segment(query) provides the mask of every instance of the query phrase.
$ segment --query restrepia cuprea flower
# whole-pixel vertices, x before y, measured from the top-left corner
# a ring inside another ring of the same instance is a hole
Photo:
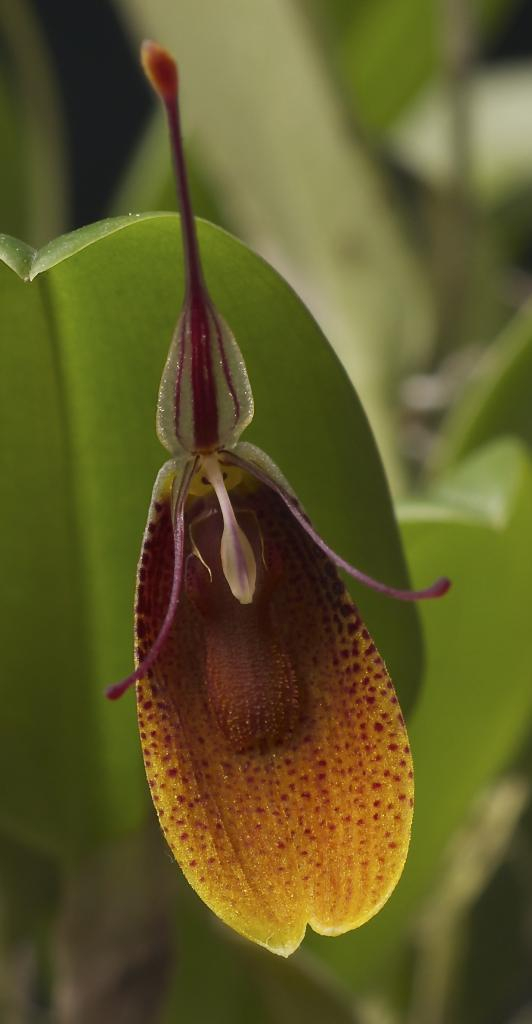
[[[176,65],[168,52],[148,41],[142,47],[142,65],[166,108],[179,194],[186,273],[184,302],[162,377],[157,408],[157,433],[171,457],[160,470],[155,484],[138,569],[135,624],[137,669],[126,679],[108,688],[108,697],[117,698],[136,682],[139,724],[147,776],[162,830],[187,879],[212,910],[241,934],[285,956],[297,948],[309,923],[320,934],[335,935],[361,925],[380,909],[398,882],[407,854],[412,820],[413,774],[407,735],[394,689],[383,662],[337,572],[338,568],[392,597],[408,600],[440,596],[450,585],[444,578],[423,592],[398,591],[370,579],[334,553],[312,527],[288,483],[266,454],[238,438],[253,417],[253,398],[244,362],[232,333],[212,303],[203,276],[181,145]]]

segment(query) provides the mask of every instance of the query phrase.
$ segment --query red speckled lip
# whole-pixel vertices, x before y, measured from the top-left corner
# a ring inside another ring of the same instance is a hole
[[[413,794],[412,768],[405,728],[393,687],[380,656],[333,564],[309,537],[274,490],[262,485],[231,491],[235,511],[261,559],[256,602],[244,607],[233,599],[219,565],[219,516],[204,519],[193,537],[208,562],[213,579],[192,551],[189,532],[185,523],[185,571],[177,615],[162,650],[137,689],[139,722],[147,774],[161,826],[185,875],[206,903],[237,931],[285,955],[298,946],[308,923],[320,933],[339,933],[361,924],[375,913],[390,894],[402,870],[409,842]],[[139,660],[148,654],[162,627],[173,587],[174,541],[171,502],[163,498],[153,506],[139,577],[136,624]],[[194,502],[187,507],[186,524],[196,514]]]

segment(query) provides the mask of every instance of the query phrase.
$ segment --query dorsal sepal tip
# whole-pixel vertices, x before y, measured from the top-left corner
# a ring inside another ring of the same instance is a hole
[[[176,99],[178,87],[178,74],[176,62],[172,56],[165,48],[150,40],[145,40],[141,45],[140,55],[143,69],[154,90],[166,104]]]

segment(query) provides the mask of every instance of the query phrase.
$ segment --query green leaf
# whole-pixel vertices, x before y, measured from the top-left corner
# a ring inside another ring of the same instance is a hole
[[[403,877],[387,906],[364,929],[331,942],[312,936],[309,944],[336,973],[356,991],[381,983],[387,956],[396,955],[404,940],[405,929],[438,870],[447,841],[462,820],[474,795],[506,764],[525,735],[532,707],[532,640],[529,607],[532,536],[530,528],[532,505],[532,469],[526,452],[515,442],[499,442],[464,462],[440,484],[429,502],[404,506],[401,518],[404,539],[416,584],[422,580],[436,558],[454,582],[451,590],[442,601],[425,603],[421,608],[427,647],[426,675],[422,693],[409,729],[416,776],[416,802],[412,843]]]
[[[125,211],[135,210],[140,207],[153,210],[178,212],[179,208],[175,181],[169,170],[168,133],[164,118],[160,115],[152,118],[138,142],[122,178],[111,200],[109,213],[121,215]],[[192,207],[196,216],[209,220],[224,228],[230,229],[230,217],[223,208],[223,203],[217,201],[208,173],[204,174],[200,159],[195,152],[193,142],[184,139],[185,155]]]
[[[488,349],[466,394],[451,413],[442,433],[441,441],[434,460],[435,467],[449,465],[483,444],[504,434],[515,435],[532,449],[532,425],[531,406],[532,384],[532,303],[528,303],[514,318],[499,338]]]
[[[37,255],[37,251],[18,239],[4,233],[0,233],[0,261],[12,270],[24,281],[29,281],[33,263]]]
[[[6,831],[58,853],[74,854],[88,843],[137,824],[144,813],[145,787],[140,764],[132,695],[116,706],[104,701],[103,686],[129,672],[131,665],[131,610],[136,564],[152,483],[164,455],[155,437],[154,418],[159,378],[180,305],[183,273],[178,217],[170,214],[108,220],[61,238],[36,254],[13,239],[0,238],[3,373],[0,400],[3,420],[2,477],[8,487],[3,505],[2,566],[10,585],[2,591],[2,616],[9,641],[3,652],[4,711],[0,719],[0,773],[6,783],[1,812]],[[271,268],[225,232],[200,221],[199,234],[210,290],[243,349],[255,395],[257,415],[246,436],[270,453],[292,483],[322,534],[345,555],[373,574],[402,586],[406,581],[401,546],[383,471],[364,413],[338,361],[302,303]],[[394,675],[404,704],[411,703],[419,679],[421,641],[416,609],[353,586],[364,616]],[[437,574],[436,559],[425,581]],[[23,283],[11,266],[32,282]]]
[[[378,132],[390,124],[412,99],[425,82],[437,73],[442,61],[444,45],[443,39],[445,6],[418,0],[360,0],[356,3],[346,3],[342,0],[325,3],[313,0],[318,15],[327,25],[341,78],[355,110],[366,127]],[[472,5],[475,27],[482,37],[488,36],[513,7],[507,0],[478,0]]]
[[[81,583],[83,579],[72,488],[72,454],[65,420],[64,395],[48,292],[44,287],[28,288],[12,271],[0,266],[0,299],[3,374],[0,383],[1,431],[10,442],[2,444],[1,465],[3,488],[1,550],[5,585],[2,592],[3,654],[0,770],[3,777],[2,826],[15,837],[52,853],[84,841],[96,817],[101,819],[105,788],[100,766],[99,735],[88,687],[90,660]]]

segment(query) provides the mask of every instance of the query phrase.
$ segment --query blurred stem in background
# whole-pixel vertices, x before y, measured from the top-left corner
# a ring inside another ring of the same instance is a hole
[[[466,343],[468,326],[467,309],[474,279],[477,242],[477,213],[472,180],[473,159],[472,134],[471,87],[477,50],[477,36],[474,4],[462,0],[439,0],[441,29],[438,35],[441,48],[441,68],[449,111],[449,141],[451,175],[448,186],[442,200],[440,251],[442,282],[438,315],[438,351],[440,356]]]
[[[162,840],[154,825],[120,841],[106,845],[69,872],[64,891],[62,907],[57,923],[54,946],[53,1021],[58,1024],[145,1024],[159,1018],[164,1003],[174,957],[173,938],[173,920],[176,913],[173,865],[162,849]]]
[[[463,961],[468,915],[507,853],[514,838],[519,820],[530,798],[530,782],[524,778],[506,777],[496,783],[476,800],[466,823],[452,841],[446,853],[440,877],[418,919],[415,934],[416,956],[414,962],[411,1003],[406,1016],[406,1024],[445,1024],[456,1017],[456,1007],[453,1011],[453,998]]]

